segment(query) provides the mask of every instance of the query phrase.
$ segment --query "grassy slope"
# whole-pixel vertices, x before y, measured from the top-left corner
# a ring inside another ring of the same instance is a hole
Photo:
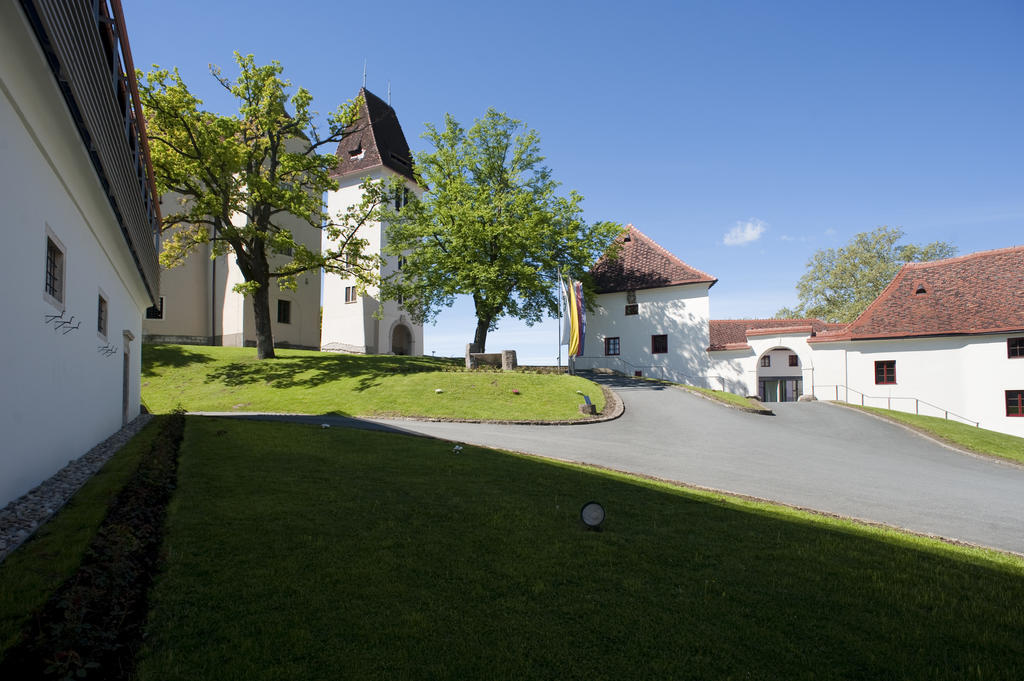
[[[907,679],[1024,679],[1024,563],[1015,558],[968,550],[796,512],[468,446],[456,455],[448,442],[385,434],[279,424],[190,419],[182,452],[178,492],[170,510],[166,570],[155,589],[149,641],[139,673],[147,679],[442,679],[461,678],[662,679],[671,678],[802,679],[896,678]],[[603,533],[582,531],[577,511],[589,499],[599,499],[609,512]]]
[[[935,417],[912,414],[878,408],[849,405],[904,424],[949,443],[976,452],[1001,457],[1024,463],[1024,438],[1021,438]]]
[[[113,456],[97,474],[90,478],[62,510],[37,532],[35,536],[8,557],[0,566],[0,655],[16,641],[27,618],[42,606],[53,591],[77,569],[86,548],[106,514],[108,506],[137,468],[142,456],[148,451],[158,431],[155,420],[149,424],[129,443]]]
[[[682,385],[686,389],[701,393],[715,400],[743,408],[754,410],[761,410],[765,408],[752,402],[744,396],[739,395],[725,391],[711,389],[687,385]]]
[[[453,371],[453,360],[443,358],[345,355],[293,350],[277,350],[277,360],[259,362],[252,348],[207,347],[163,345],[143,348],[142,400],[152,412],[168,412],[180,404],[189,411],[262,411],[321,414],[334,413],[359,416],[396,415],[511,420],[573,420],[581,417],[577,407],[583,401],[577,390],[586,393],[601,410],[604,400],[600,387],[582,378],[545,374]]]

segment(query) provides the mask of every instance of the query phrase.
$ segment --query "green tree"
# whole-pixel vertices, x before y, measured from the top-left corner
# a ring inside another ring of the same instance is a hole
[[[400,273],[382,282],[383,298],[403,297],[403,307],[419,322],[434,320],[440,308],[452,305],[455,295],[465,294],[473,297],[477,322],[473,341],[483,352],[488,332],[496,329],[501,317],[514,317],[532,324],[557,313],[557,284],[559,271],[579,279],[622,229],[611,222],[585,223],[582,219],[581,196],[573,191],[562,197],[540,152],[538,133],[492,108],[467,131],[449,114],[442,130],[428,124],[425,136],[433,150],[416,155],[417,181],[428,189],[421,199],[410,202],[388,225],[386,253],[405,256]]]
[[[366,182],[363,202],[340,215],[328,215],[323,199],[325,191],[338,188],[330,173],[337,163],[336,157],[319,150],[338,141],[358,115],[358,101],[349,101],[327,116],[327,128],[322,135],[315,123],[310,92],[300,87],[290,94],[291,82],[281,79],[281,64],[257,65],[253,56],[234,55],[240,74],[232,81],[211,65],[211,73],[238,103],[237,115],[222,115],[202,109],[202,102],[191,93],[177,71],[155,68],[144,78],[139,71],[140,95],[145,115],[157,188],[161,196],[173,191],[179,200],[164,203],[162,266],[172,267],[181,263],[199,244],[211,243],[214,256],[233,252],[245,282],[234,288],[253,299],[258,359],[275,357],[268,300],[271,282],[283,288],[295,288],[295,275],[319,268],[358,278],[363,285],[374,283],[378,256],[363,252],[367,242],[357,235],[359,226],[375,218],[385,197],[383,185]],[[337,245],[325,251],[311,249],[296,240],[291,227],[307,225],[324,230]]]
[[[947,242],[937,241],[923,246],[897,243],[905,236],[901,229],[882,226],[870,232],[859,233],[844,247],[837,249],[824,249],[817,251],[807,263],[807,270],[796,284],[799,302],[796,308],[783,308],[776,314],[778,318],[797,317],[815,317],[826,321],[847,323],[853,321],[885,288],[906,262],[927,261],[951,257],[957,253],[957,247]]]

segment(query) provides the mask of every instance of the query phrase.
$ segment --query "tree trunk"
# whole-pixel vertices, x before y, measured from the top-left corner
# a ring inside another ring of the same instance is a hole
[[[478,318],[478,321],[475,333],[474,342],[478,349],[478,352],[485,352],[485,347],[487,335],[491,320]]]
[[[269,298],[269,285],[262,283],[253,295],[254,320],[255,324],[257,347],[257,360],[276,358],[271,326]]]

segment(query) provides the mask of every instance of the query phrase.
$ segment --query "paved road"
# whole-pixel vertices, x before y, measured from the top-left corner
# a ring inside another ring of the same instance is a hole
[[[824,403],[790,403],[773,405],[776,416],[755,415],[723,407],[677,389],[627,379],[599,378],[612,384],[627,408],[622,418],[605,423],[568,427],[446,423],[378,420],[369,422],[315,416],[309,420],[418,433],[453,440],[593,464],[763,498],[1016,552],[1024,553],[1024,468],[961,454],[917,436],[897,426],[857,412]]]

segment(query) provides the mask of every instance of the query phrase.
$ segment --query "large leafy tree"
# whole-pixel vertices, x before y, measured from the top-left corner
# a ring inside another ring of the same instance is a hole
[[[905,234],[901,229],[883,226],[871,231],[857,234],[846,246],[836,249],[823,249],[816,252],[807,264],[807,270],[797,283],[799,303],[796,308],[784,308],[777,313],[776,317],[814,317],[833,322],[851,322],[881,293],[905,263],[916,261],[928,261],[954,256],[958,250],[955,245],[937,240],[926,245],[900,244]]]
[[[496,329],[501,317],[515,317],[530,324],[557,313],[557,284],[559,272],[579,279],[599,255],[605,251],[622,228],[610,222],[585,223],[582,218],[581,196],[574,191],[565,196],[557,194],[558,185],[540,154],[538,133],[492,108],[467,131],[449,114],[442,130],[429,124],[424,135],[433,149],[415,156],[419,183],[427,189],[422,198],[411,202],[388,223],[386,252],[404,257],[399,275],[382,282],[382,295],[387,298],[402,297],[404,307],[418,321],[430,321],[460,293],[472,296],[477,320],[473,343],[483,352],[488,332]]]
[[[323,199],[324,192],[338,187],[329,175],[337,161],[333,155],[320,152],[328,145],[336,145],[347,128],[356,122],[359,101],[348,101],[327,116],[327,128],[322,131],[315,124],[311,93],[300,87],[291,92],[291,83],[281,78],[281,64],[256,65],[253,55],[234,54],[240,74],[233,81],[211,66],[212,75],[237,101],[237,115],[222,115],[205,110],[176,72],[157,68],[139,80],[158,192],[162,195],[173,192],[178,201],[166,202],[162,227],[166,234],[160,261],[167,268],[181,263],[199,244],[211,243],[214,256],[232,252],[245,281],[234,289],[253,298],[258,359],[275,357],[268,302],[271,284],[294,289],[296,274],[320,268],[348,276],[355,276],[365,285],[374,283],[377,256],[363,251],[367,242],[358,235],[359,226],[375,218],[385,198],[383,186],[366,183],[363,202],[340,215],[328,215]],[[327,250],[311,249],[296,239],[291,226],[304,225],[325,230],[337,246]]]

